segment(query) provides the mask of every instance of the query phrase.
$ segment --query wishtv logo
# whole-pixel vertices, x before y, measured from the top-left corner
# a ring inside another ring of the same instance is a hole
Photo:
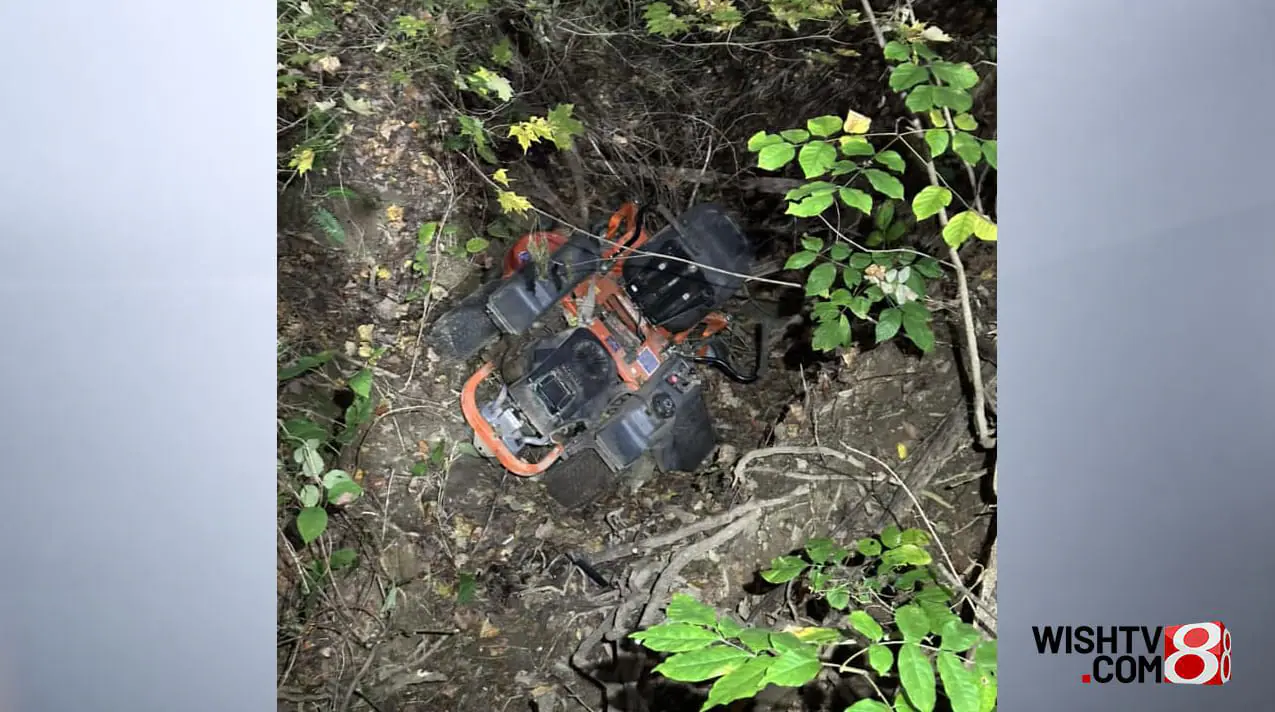
[[[1220,621],[1158,627],[1136,626],[1034,626],[1033,631],[1039,655],[1093,655],[1092,671],[1081,675],[1081,683],[1162,683],[1196,685],[1223,685],[1230,679],[1231,657],[1231,634]]]

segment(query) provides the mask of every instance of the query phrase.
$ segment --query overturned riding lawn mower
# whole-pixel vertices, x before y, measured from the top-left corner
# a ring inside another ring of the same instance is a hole
[[[462,412],[474,433],[474,448],[517,476],[541,478],[553,498],[569,508],[589,504],[622,480],[638,485],[656,472],[696,470],[718,444],[698,365],[712,366],[738,384],[755,382],[765,368],[770,329],[765,320],[756,321],[750,338],[740,339],[738,320],[721,311],[748,276],[753,263],[752,245],[735,220],[715,205],[697,205],[652,235],[643,227],[647,209],[628,202],[593,233],[563,228],[528,233],[515,243],[504,260],[502,274],[467,296],[434,323],[427,340],[441,358],[463,362],[490,348],[494,354],[468,378],[461,391]],[[740,369],[740,340],[753,363]]]

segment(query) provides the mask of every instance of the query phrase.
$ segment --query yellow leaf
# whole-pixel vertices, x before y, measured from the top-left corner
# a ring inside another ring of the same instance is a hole
[[[382,281],[387,280],[392,276],[391,271],[386,267],[382,266],[377,269],[377,279]]]
[[[369,342],[371,341],[374,328],[374,324],[365,324],[357,327],[357,331],[358,339],[362,342]]]
[[[358,347],[357,354],[360,358],[368,359],[373,355],[373,349],[370,344],[365,343]]]
[[[553,137],[552,127],[544,117],[531,117],[529,120],[510,126],[507,136],[515,138],[525,153],[533,142]]]
[[[484,639],[494,638],[500,634],[500,630],[491,623],[489,619],[485,619],[481,625],[479,636]]]
[[[386,209],[386,216],[388,221],[393,222],[400,222],[403,220],[404,210],[401,206],[391,204]]]
[[[843,131],[848,134],[854,134],[859,135],[867,133],[871,124],[871,119],[866,116],[852,110],[849,110],[843,125]]]
[[[303,175],[312,168],[315,157],[314,149],[308,148],[304,148],[291,160],[290,166],[296,169],[299,174]]]
[[[908,455],[908,449],[905,443],[899,442],[896,447],[899,460],[905,460]]]
[[[503,212],[508,213],[515,212],[523,216],[532,206],[528,199],[511,191],[500,191],[498,197],[498,202]]]
[[[502,185],[508,186],[509,180],[507,170],[502,168],[496,171],[492,176],[493,180]]]
[[[975,214],[975,219],[973,222],[973,227],[974,235],[979,239],[986,241],[997,241],[997,225],[980,214]]]

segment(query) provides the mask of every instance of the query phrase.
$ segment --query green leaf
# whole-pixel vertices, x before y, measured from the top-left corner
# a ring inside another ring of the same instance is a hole
[[[801,243],[804,249],[810,251],[818,252],[822,250],[824,246],[823,241],[819,238],[806,235],[801,238]]]
[[[850,614],[849,619],[852,627],[858,632],[863,635],[870,641],[874,643],[880,642],[884,637],[884,631],[880,624],[867,613],[858,609]]]
[[[826,645],[840,642],[844,639],[840,632],[832,628],[816,627],[805,627],[793,631],[794,635],[804,642],[813,643],[820,645]]]
[[[972,99],[967,91],[947,86],[933,87],[932,94],[932,101],[934,106],[950,109],[957,112],[968,112],[972,106]]]
[[[785,213],[797,217],[812,217],[817,216],[833,204],[834,198],[833,193],[820,193],[806,197],[797,203],[789,203]]]
[[[992,712],[996,709],[998,693],[998,686],[996,678],[984,676],[981,680],[980,695],[980,705],[979,712]]]
[[[908,702],[903,692],[897,692],[893,703],[894,707],[894,712],[917,712]]]
[[[975,131],[978,127],[977,121],[969,114],[959,114],[954,117],[953,121],[956,128],[966,131]]]
[[[933,578],[927,569],[914,569],[903,573],[895,581],[894,586],[897,590],[904,591],[911,591],[919,581],[932,581]]]
[[[960,653],[964,652],[974,646],[979,640],[981,636],[979,632],[975,627],[956,618],[947,621],[939,631],[941,641],[939,647],[944,650]]]
[[[844,262],[850,253],[850,249],[839,242],[831,246],[829,254],[830,259],[840,262]]]
[[[279,382],[288,381],[325,364],[332,358],[333,352],[325,351],[318,354],[301,358],[290,366],[278,369],[277,379]]]
[[[873,199],[869,194],[859,189],[845,187],[840,189],[839,194],[842,201],[848,206],[859,210],[865,214],[871,214]]]
[[[804,642],[793,634],[788,632],[770,632],[770,646],[778,653],[782,653],[791,651],[795,651],[799,653],[806,654],[816,650],[814,647]]]
[[[895,66],[890,73],[889,86],[893,91],[901,92],[928,81],[930,77],[929,72],[926,68],[911,62],[907,62]]]
[[[785,264],[784,269],[789,270],[801,269],[808,266],[813,263],[818,256],[815,252],[804,251],[795,253],[789,257]]]
[[[982,147],[983,154],[988,164],[994,169],[998,169],[997,156],[997,140],[989,140],[983,142]]]
[[[906,170],[906,165],[904,160],[898,152],[891,150],[885,150],[876,154],[874,158],[877,162],[898,173],[902,173]]]
[[[974,137],[967,133],[962,132],[958,132],[954,135],[952,146],[953,150],[962,160],[971,165],[977,165],[982,158],[982,148],[978,140]]]
[[[718,635],[713,631],[697,626],[685,623],[665,623],[633,634],[628,636],[652,651],[679,653],[701,649],[719,640]]]
[[[748,652],[725,644],[715,644],[702,649],[679,653],[665,660],[653,669],[658,673],[670,680],[681,682],[700,682],[725,675],[737,669],[745,662],[754,656]]]
[[[931,353],[935,344],[935,336],[928,320],[922,320],[911,317],[905,313],[903,323],[903,329],[905,334],[914,345],[924,353]],[[919,294],[923,293],[912,287]]]
[[[321,494],[318,487],[312,484],[307,484],[302,487],[298,495],[302,507],[308,508],[316,506],[320,500]]]
[[[875,154],[875,149],[867,139],[859,136],[842,136],[839,140],[840,149],[842,154],[848,157],[869,156]]]
[[[832,144],[825,141],[813,141],[802,146],[798,157],[798,161],[804,173],[805,178],[810,179],[815,178],[827,172],[837,160],[837,150]]]
[[[839,177],[859,170],[859,164],[846,160],[837,160],[833,165],[828,175],[831,177]]]
[[[315,221],[328,239],[333,243],[337,245],[344,245],[346,240],[346,232],[338,219],[328,210],[320,207],[315,209],[314,216]]]
[[[979,644],[975,651],[975,662],[978,669],[985,674],[989,673],[994,674],[997,668],[997,660],[998,656],[997,641],[993,640],[988,640]]]
[[[953,613],[945,601],[923,600],[919,593],[917,599],[917,604],[926,614],[930,630],[936,632],[940,631],[954,620],[959,621],[959,616]],[[936,586],[921,590],[921,593],[936,590]]]
[[[900,648],[897,661],[898,673],[907,701],[919,712],[933,712],[936,702],[936,693],[935,674],[929,658],[916,642],[906,642]]]
[[[938,128],[925,130],[924,138],[929,148],[931,157],[936,158],[944,153],[948,148],[950,136],[947,130]]]
[[[800,557],[792,556],[781,556],[772,560],[770,568],[761,572],[762,578],[772,584],[784,583],[795,578],[803,572],[808,566],[807,562]]]
[[[551,140],[559,150],[570,150],[574,148],[573,138],[584,134],[584,125],[572,116],[574,104],[558,104],[549,111],[546,118],[551,130]]]
[[[883,310],[878,318],[875,330],[876,341],[878,344],[886,341],[893,337],[901,327],[903,313],[897,308],[891,307]]]
[[[307,418],[293,418],[285,422],[281,428],[288,437],[302,442],[312,440],[322,441],[327,439],[328,435],[326,429]]]
[[[357,561],[357,552],[351,548],[342,548],[332,552],[328,560],[328,566],[330,570],[335,571],[350,567]]]
[[[933,216],[952,203],[952,196],[951,191],[944,187],[931,185],[924,188],[916,194],[912,202],[912,208],[914,215],[918,221],[926,219]]]
[[[855,296],[847,306],[855,316],[861,319],[866,319],[872,303],[865,296]]]
[[[838,587],[825,592],[825,599],[831,608],[838,610],[844,610],[849,606],[850,598],[849,592],[844,587]]]
[[[981,692],[979,682],[974,672],[966,668],[959,657],[952,652],[944,651],[937,654],[937,665],[939,677],[943,685],[943,689],[950,702],[952,712],[980,712],[981,702]]]
[[[922,547],[927,546],[932,542],[927,532],[918,528],[908,528],[901,532],[900,541],[903,544],[911,544]],[[914,308],[919,316],[929,318],[929,312],[921,305],[915,305]]]
[[[881,541],[888,548],[893,548],[898,546],[901,542],[901,529],[895,525],[889,525],[882,530]]]
[[[817,564],[824,564],[839,548],[835,541],[826,537],[812,538],[806,543],[805,550],[811,561]]]
[[[363,493],[362,487],[357,483],[351,480],[347,480],[338,483],[328,488],[328,503],[337,506],[343,506],[358,499]]]
[[[942,269],[939,263],[936,259],[929,257],[925,257],[916,262],[913,266],[915,271],[930,279],[936,279],[942,276]]]
[[[456,589],[456,602],[461,605],[467,605],[475,600],[477,588],[477,581],[473,573],[463,572],[458,575]]]
[[[863,270],[872,263],[872,255],[868,253],[855,253],[849,260],[849,266],[857,270]]]
[[[799,687],[813,680],[819,673],[821,666],[817,653],[817,649],[812,646],[807,646],[803,648],[787,650],[775,658],[765,674],[764,679],[765,684],[783,687]]]
[[[895,203],[892,201],[884,201],[878,210],[874,218],[874,223],[878,228],[885,229],[893,222],[895,214]]]
[[[974,232],[975,224],[979,219],[976,213],[972,211],[963,211],[951,217],[941,233],[945,242],[950,248],[957,249],[963,245]]]
[[[894,655],[886,645],[874,644],[867,647],[867,656],[870,667],[880,676],[885,676],[890,670],[894,662]]]
[[[326,511],[320,507],[306,507],[299,512],[296,521],[297,530],[304,544],[308,545],[319,537],[326,530],[328,517]]]
[[[866,698],[857,701],[845,710],[845,712],[893,712],[889,706],[877,700]]]
[[[907,566],[926,566],[932,562],[932,555],[927,551],[913,544],[903,544],[890,550],[882,555],[882,561],[887,567],[896,568]],[[901,316],[903,311],[899,310]]]
[[[803,129],[788,129],[780,132],[780,135],[784,140],[794,144],[800,144],[810,139],[810,133]]]
[[[489,241],[481,237],[473,237],[468,240],[465,245],[465,250],[470,254],[476,254],[482,252],[488,248]]]
[[[905,44],[898,41],[891,41],[886,43],[884,50],[884,55],[888,60],[895,61],[908,61],[911,57],[911,49]]]
[[[956,63],[945,61],[937,61],[930,64],[930,70],[937,79],[957,89],[967,90],[978,84],[979,76],[972,66],[966,63]]]
[[[768,146],[781,144],[785,141],[780,136],[763,131],[759,131],[751,136],[747,144],[748,151],[757,152]]]
[[[718,679],[711,687],[707,698],[702,707],[701,711],[728,704],[738,700],[752,698],[766,686],[764,679],[766,674],[777,658],[769,656],[758,656],[745,661],[737,668]]]
[[[893,199],[902,199],[904,196],[904,189],[902,183],[895,177],[885,172],[878,169],[864,169],[864,174],[868,179],[873,188],[883,195]]]
[[[825,115],[807,120],[807,128],[812,135],[819,137],[828,137],[838,133],[841,129],[843,124],[843,120],[840,116]]]
[[[905,100],[905,104],[909,111],[916,113],[921,113],[929,110],[933,108],[935,104],[935,87],[927,85],[923,85],[915,88],[908,94]]]
[[[837,273],[837,269],[835,264],[828,262],[820,264],[811,271],[807,279],[806,286],[806,296],[824,295],[831,287],[836,279]]]
[[[865,556],[870,557],[874,557],[879,556],[882,550],[881,543],[875,538],[869,537],[861,539],[856,542],[856,547],[859,552]]]
[[[751,650],[755,652],[761,652],[770,649],[770,635],[768,631],[754,628],[750,628],[742,631],[735,636],[742,643]]]
[[[373,374],[370,369],[363,369],[354,376],[348,381],[348,385],[358,398],[366,399],[370,397]]]
[[[930,621],[924,610],[918,604],[907,604],[895,610],[895,625],[903,635],[905,640],[912,641],[919,641],[930,633]]]
[[[688,623],[711,627],[717,625],[717,613],[715,609],[683,593],[678,593],[673,595],[666,610],[667,621],[671,623]]]
[[[767,145],[758,151],[758,166],[764,170],[777,170],[788,164],[797,154],[796,148],[791,144],[785,142]]]
[[[716,630],[724,637],[729,638],[733,638],[739,635],[743,630],[742,626],[732,618],[726,615],[721,615],[716,622]]]

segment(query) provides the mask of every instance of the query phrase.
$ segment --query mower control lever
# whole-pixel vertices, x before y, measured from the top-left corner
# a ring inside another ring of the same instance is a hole
[[[755,333],[755,346],[757,354],[752,374],[748,376],[743,376],[728,362],[721,358],[713,356],[696,356],[691,359],[698,364],[708,365],[716,369],[733,382],[745,385],[756,382],[764,373],[767,359],[766,346],[767,327],[764,322],[758,324]]]

